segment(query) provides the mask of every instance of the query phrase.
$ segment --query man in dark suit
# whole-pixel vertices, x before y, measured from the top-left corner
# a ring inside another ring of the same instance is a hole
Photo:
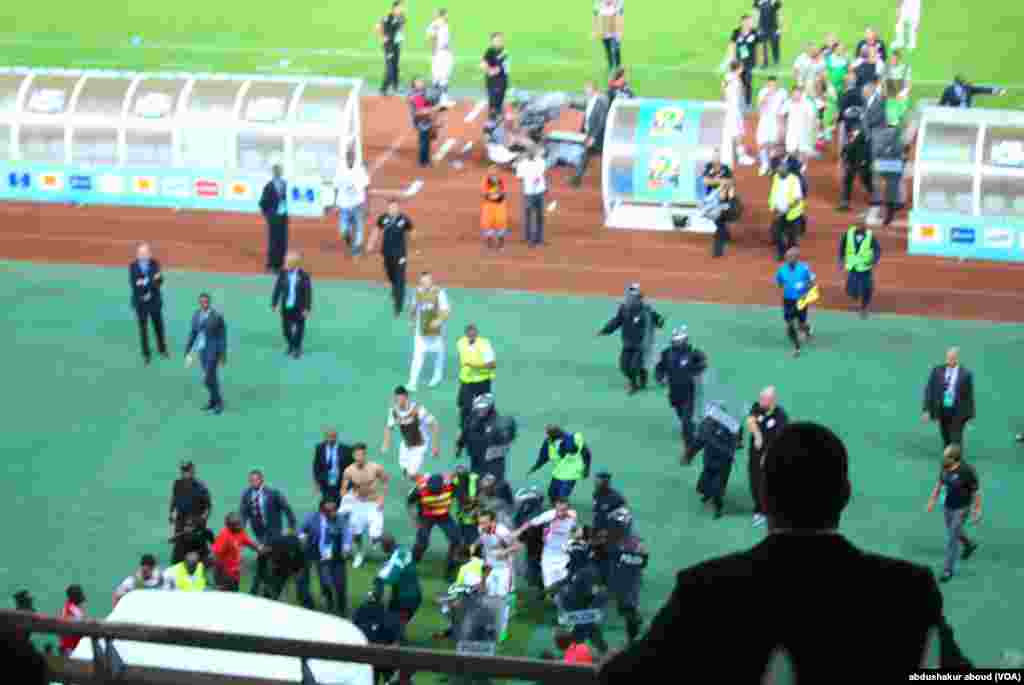
[[[264,186],[259,203],[260,209],[267,223],[268,235],[268,244],[266,266],[267,272],[276,272],[281,269],[288,244],[288,190],[287,183],[283,177],[283,167],[279,164],[275,164],[272,168],[272,179]]]
[[[218,368],[226,364],[227,337],[226,324],[221,314],[211,308],[209,295],[203,292],[199,297],[199,308],[192,317],[191,331],[186,348],[186,367],[191,366],[197,355],[204,373],[204,382],[209,392],[209,401],[202,411],[220,415],[223,411],[223,403],[220,391]]]
[[[326,603],[326,609],[330,612],[336,612],[341,616],[347,616],[347,573],[346,560],[352,548],[352,536],[349,524],[349,511],[339,512],[339,502],[326,497],[321,503],[319,511],[308,514],[299,531],[299,536],[305,546],[307,563],[317,565],[321,591]],[[309,590],[309,573],[300,578],[300,596],[306,608],[312,608],[313,603]]]
[[[990,87],[982,87],[966,82],[964,78],[958,75],[954,79],[953,83],[945,88],[939,102],[939,106],[970,108],[973,103],[973,96],[981,94],[987,94],[1001,96],[1007,94],[1005,89]]]
[[[132,290],[131,300],[137,316],[142,352],[145,364],[149,364],[151,360],[151,353],[148,336],[148,321],[152,319],[159,354],[165,358],[169,358],[164,331],[161,290],[163,279],[159,262],[152,258],[149,245],[144,243],[137,247],[137,259],[130,264],[130,283]]]
[[[963,432],[967,422],[975,418],[975,408],[972,373],[959,364],[959,348],[953,347],[946,351],[946,363],[935,367],[931,370],[924,392],[922,422],[938,421],[944,448],[952,443],[963,444]]]
[[[249,472],[248,487],[242,492],[239,510],[242,529],[250,525],[256,541],[262,545],[266,545],[283,534],[285,530],[282,524],[282,517],[287,517],[288,529],[294,531],[297,522],[294,512],[283,493],[276,489],[266,486],[263,472],[257,468]],[[251,589],[252,594],[258,594],[263,581],[268,579],[267,557],[262,553],[258,559],[256,576]]]
[[[578,163],[575,175],[571,179],[571,184],[577,187],[581,185],[583,176],[591,156],[602,154],[606,122],[609,110],[609,102],[607,96],[598,91],[592,82],[588,82],[585,86],[586,101],[584,107],[584,117],[580,132],[585,135],[583,155]]]
[[[296,252],[289,252],[286,258],[286,269],[279,272],[272,296],[272,310],[276,312],[280,304],[283,334],[288,345],[286,354],[297,359],[301,357],[306,320],[311,313],[312,301],[312,284],[310,275],[300,267],[300,255]]]
[[[336,429],[330,428],[325,433],[325,439],[315,447],[312,469],[313,477],[319,495],[324,498],[341,499],[341,487],[345,470],[354,462],[351,446],[338,442]]]
[[[731,683],[759,683],[774,655],[784,649],[798,683],[829,682],[839,664],[849,682],[912,672],[921,666],[926,646],[932,647],[937,632],[942,669],[970,668],[970,664],[960,652],[943,615],[943,599],[932,572],[923,566],[858,550],[838,532],[839,519],[851,495],[846,449],[838,437],[825,427],[810,423],[791,423],[769,450],[764,467],[763,495],[769,522],[769,536],[750,550],[703,562],[679,573],[674,592],[642,639],[604,663],[599,677],[602,683],[627,683],[661,663],[670,668],[676,664],[681,645],[714,670],[716,679]],[[736,630],[737,619],[757,622],[750,630]]]

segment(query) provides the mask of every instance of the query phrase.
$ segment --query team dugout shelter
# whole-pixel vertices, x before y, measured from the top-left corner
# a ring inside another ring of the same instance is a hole
[[[270,178],[272,164],[281,164],[290,183],[289,212],[294,215],[320,216],[333,199],[331,184],[351,148],[358,163],[362,161],[359,97],[363,82],[359,79],[297,76],[268,76],[201,73],[144,73],[119,71],[14,68],[0,68],[0,200],[159,207],[255,212],[262,187]]]

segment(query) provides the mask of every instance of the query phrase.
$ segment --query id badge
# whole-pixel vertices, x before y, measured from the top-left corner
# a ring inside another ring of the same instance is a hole
[[[947,408],[953,407],[954,403],[954,392],[950,389],[946,389],[943,394],[943,406]]]

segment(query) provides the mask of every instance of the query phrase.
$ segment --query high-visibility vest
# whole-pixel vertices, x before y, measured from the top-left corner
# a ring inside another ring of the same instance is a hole
[[[443,518],[449,515],[454,493],[454,487],[450,480],[446,477],[440,493],[434,494],[428,488],[429,475],[420,475],[416,481],[416,485],[422,516],[430,518]]]
[[[855,244],[854,235],[855,237],[856,227],[850,227],[846,235],[845,252],[845,268],[849,271],[865,272],[871,269],[873,265],[874,255],[872,230],[867,230],[865,235],[858,249]]]
[[[189,575],[185,561],[173,566],[174,570],[175,588],[180,591],[201,591],[205,590],[206,585],[205,566],[200,562],[197,566],[194,574]]]
[[[785,206],[793,205],[787,212],[785,216],[787,221],[794,221],[803,215],[805,204],[805,200],[802,198],[794,204],[793,203],[800,188],[800,179],[796,174],[790,173],[784,180],[778,175],[774,176],[770,193],[770,202],[773,210],[780,205],[777,201],[777,193],[783,193],[786,201]]]
[[[460,364],[459,380],[463,383],[478,383],[493,379],[495,375],[495,369],[469,367],[467,364],[484,365],[484,353],[488,352],[493,359],[493,352],[490,342],[485,338],[478,336],[474,344],[470,345],[468,338],[462,336],[457,343],[457,348]]]
[[[467,585],[474,586],[478,585],[483,576],[484,561],[480,558],[474,557],[460,567],[457,576],[455,583],[457,585]]]
[[[557,480],[574,481],[579,480],[583,477],[585,466],[582,454],[584,443],[584,439],[581,433],[575,433],[572,437],[577,451],[563,455],[559,454],[559,446],[561,442],[561,437],[555,441],[549,440],[548,449],[549,460],[553,465],[552,478]]]
[[[466,503],[471,505],[468,507],[459,502],[458,522],[462,524],[471,525],[476,524],[479,506],[472,506],[472,501],[476,499],[477,495],[477,485],[479,478],[478,474],[474,473],[468,473],[457,478],[467,478],[465,496]],[[460,481],[459,486],[463,485]]]

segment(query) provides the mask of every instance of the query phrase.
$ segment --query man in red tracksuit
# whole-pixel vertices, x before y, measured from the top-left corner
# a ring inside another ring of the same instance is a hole
[[[216,577],[218,589],[224,591],[238,591],[240,583],[242,550],[245,546],[261,553],[262,549],[249,536],[242,525],[240,514],[231,511],[225,518],[225,527],[219,533],[212,546],[212,552],[216,562]]]

